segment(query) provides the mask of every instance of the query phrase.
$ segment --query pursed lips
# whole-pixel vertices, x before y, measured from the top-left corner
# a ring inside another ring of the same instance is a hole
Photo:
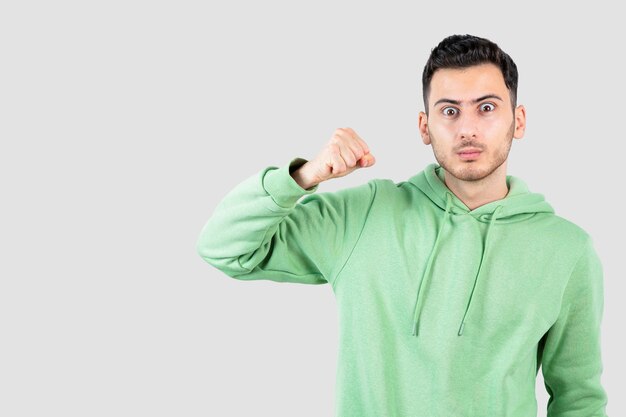
[[[482,151],[474,148],[467,148],[469,149],[464,149],[459,152],[458,153],[459,157],[464,160],[470,160],[478,158]]]

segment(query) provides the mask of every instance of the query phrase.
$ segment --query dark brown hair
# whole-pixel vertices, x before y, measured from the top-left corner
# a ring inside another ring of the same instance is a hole
[[[505,84],[509,91],[513,110],[516,108],[517,96],[518,74],[516,65],[510,56],[506,53],[496,44],[487,39],[467,34],[465,35],[452,35],[442,40],[431,52],[422,74],[422,84],[423,98],[426,114],[428,114],[428,99],[432,77],[436,70],[444,68],[464,68],[485,63],[492,63],[499,67],[503,75]]]

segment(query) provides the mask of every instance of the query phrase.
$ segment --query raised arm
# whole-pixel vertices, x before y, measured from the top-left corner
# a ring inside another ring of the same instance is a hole
[[[288,164],[279,168],[269,167],[242,182],[227,194],[215,209],[213,214],[203,228],[196,244],[198,254],[207,262],[231,277],[244,280],[267,280],[317,284],[332,282],[349,256],[357,241],[366,219],[375,191],[373,182],[335,192],[312,194],[318,189],[317,185],[310,189],[302,189],[289,174],[307,161],[301,158],[295,158]],[[296,202],[301,196],[306,196],[301,202]]]

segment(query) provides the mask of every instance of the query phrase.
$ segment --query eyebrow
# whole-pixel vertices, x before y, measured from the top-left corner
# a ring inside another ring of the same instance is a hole
[[[503,101],[503,99],[497,95],[493,94],[489,94],[482,96],[473,100],[471,100],[471,103],[477,103],[483,100],[490,98],[497,99],[501,101]],[[433,107],[437,106],[440,103],[449,103],[457,105],[461,105],[461,101],[445,98],[443,98],[438,100],[438,101],[434,103]]]

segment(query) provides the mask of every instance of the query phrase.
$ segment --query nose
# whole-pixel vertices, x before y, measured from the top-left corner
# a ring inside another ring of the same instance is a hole
[[[478,133],[478,116],[470,112],[463,112],[458,120],[458,136],[462,139],[476,138]]]

